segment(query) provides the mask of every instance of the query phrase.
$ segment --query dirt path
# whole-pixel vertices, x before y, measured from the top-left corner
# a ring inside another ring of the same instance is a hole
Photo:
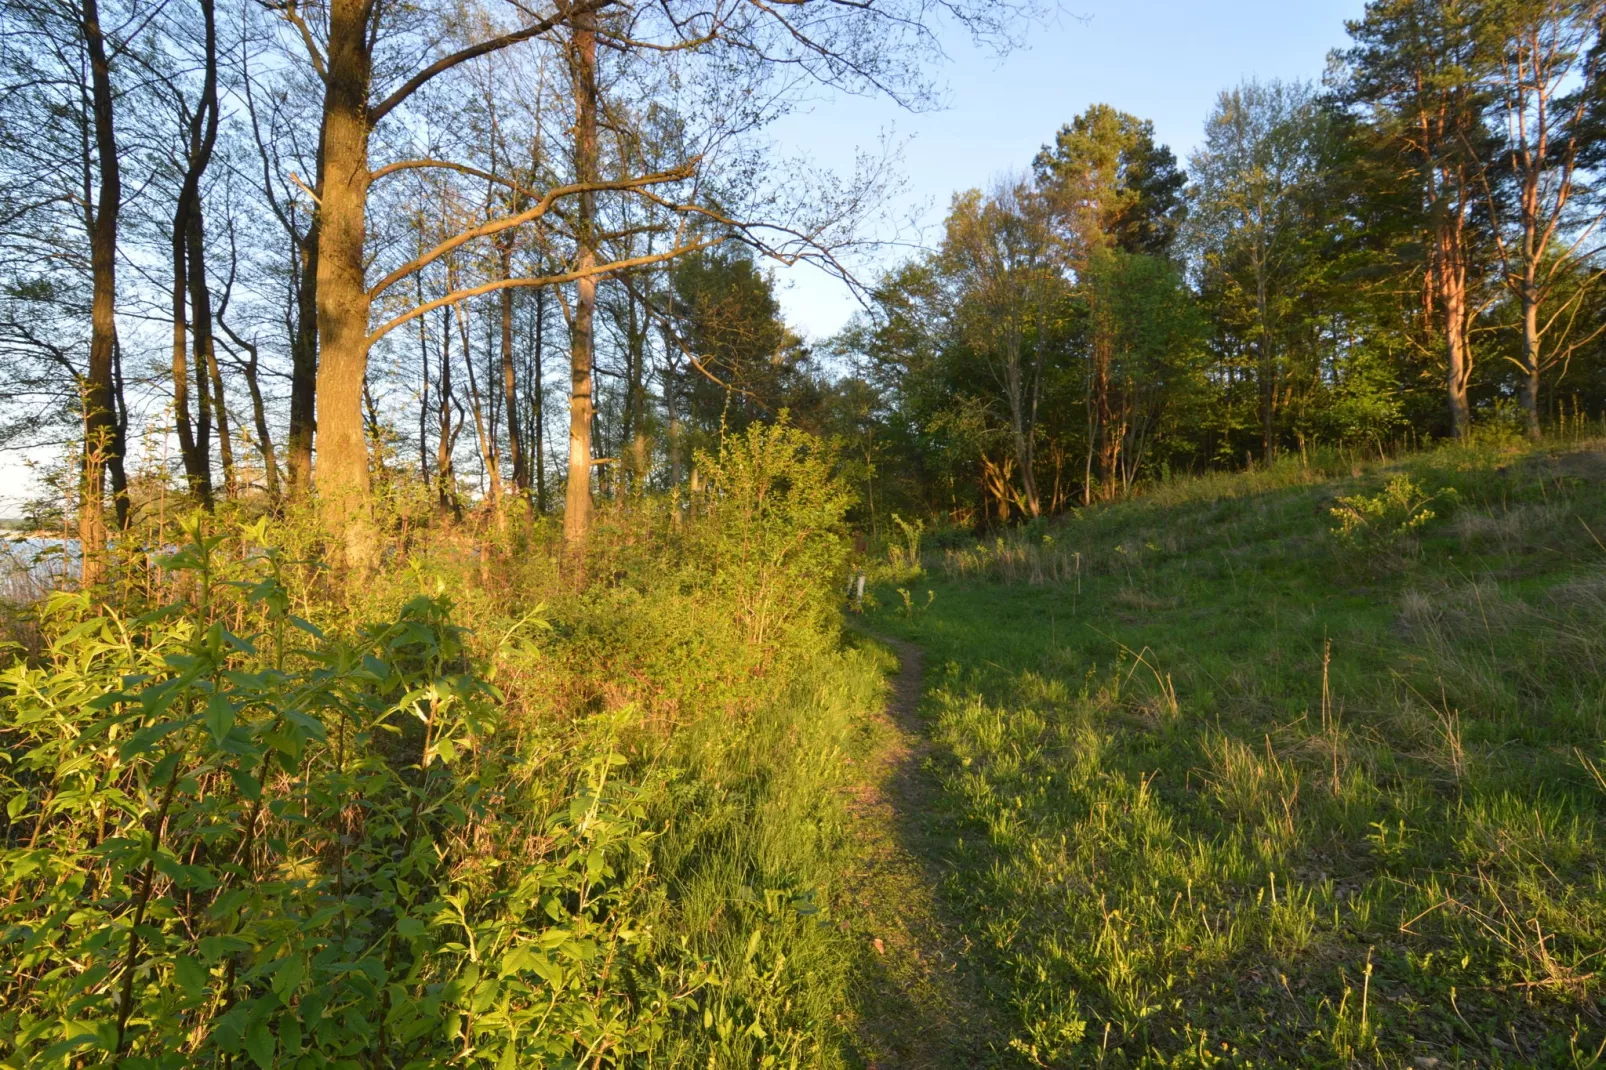
[[[924,766],[932,748],[918,716],[922,674],[921,651],[913,645],[875,636],[898,655],[900,666],[885,708],[876,712],[869,725],[871,745],[852,804],[853,831],[860,845],[860,864],[849,882],[853,929],[872,946],[860,1001],[859,1040],[868,1065],[878,1070],[983,1067],[992,1041],[1001,1035],[992,1027],[979,986],[963,965],[969,943],[945,912],[935,890],[946,872],[942,859],[947,841],[931,827],[939,789]]]

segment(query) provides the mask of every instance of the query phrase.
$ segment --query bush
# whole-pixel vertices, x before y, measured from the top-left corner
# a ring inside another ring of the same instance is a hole
[[[1393,477],[1382,491],[1375,495],[1357,495],[1340,497],[1329,513],[1338,522],[1329,530],[1342,548],[1364,554],[1369,554],[1396,547],[1439,515],[1430,506],[1437,500],[1453,500],[1453,488],[1429,496],[1407,474]]]
[[[669,977],[633,1001],[608,979],[638,940],[621,908],[637,893],[648,844],[635,791],[611,776],[623,757],[597,750],[560,774],[537,777],[494,726],[495,692],[471,663],[444,597],[416,597],[391,619],[342,641],[291,615],[276,555],[262,550],[238,605],[219,597],[217,559],[223,539],[191,523],[191,542],[163,565],[193,578],[196,598],[135,618],[93,605],[86,594],[56,594],[42,611],[50,643],[42,665],[15,664],[4,673],[6,832],[0,870],[4,1002],[0,1038],[6,1065],[53,1064],[94,1053],[134,1066],[193,1066],[246,1057],[257,1064],[335,1065],[369,1052],[389,1066],[459,1060],[482,1065],[537,1065],[581,1051],[625,1051],[651,1042],[654,1024],[699,987],[699,977]],[[237,632],[227,610],[257,607],[262,627]]]

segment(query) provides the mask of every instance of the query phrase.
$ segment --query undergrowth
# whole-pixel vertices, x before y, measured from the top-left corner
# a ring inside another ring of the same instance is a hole
[[[0,1066],[777,1066],[833,1066],[847,1058],[853,948],[829,915],[843,842],[841,757],[855,717],[877,697],[882,675],[868,655],[840,649],[834,593],[842,572],[844,495],[819,444],[784,426],[730,439],[719,456],[701,458],[707,490],[690,501],[621,501],[583,561],[564,553],[547,527],[516,517],[474,529],[390,506],[387,567],[366,576],[335,575],[318,564],[319,531],[305,516],[249,517],[243,509],[147,528],[120,547],[121,564],[104,590],[59,593],[15,613],[17,645],[0,687]]]

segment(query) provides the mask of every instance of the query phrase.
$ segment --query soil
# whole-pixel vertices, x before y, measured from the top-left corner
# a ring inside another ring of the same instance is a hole
[[[874,712],[867,727],[872,742],[851,802],[852,832],[859,842],[859,864],[847,882],[845,918],[868,945],[859,995],[858,1039],[865,1065],[873,1070],[955,1070],[992,1064],[992,1045],[1000,1035],[972,970],[966,968],[970,944],[941,901],[940,888],[952,869],[942,859],[948,839],[937,826],[940,789],[927,763],[933,750],[919,713],[922,684],[921,651],[913,645],[877,636],[876,640],[896,652],[900,666],[884,708]]]

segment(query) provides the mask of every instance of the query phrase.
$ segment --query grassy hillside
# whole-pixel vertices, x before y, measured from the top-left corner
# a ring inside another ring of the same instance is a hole
[[[944,892],[975,948],[970,958],[1008,1030],[986,1058],[999,1065],[1599,1066],[1606,1019],[1606,575],[1606,455],[1598,443],[1541,450],[1457,448],[1368,467],[1299,465],[1162,487],[1147,497],[991,542],[924,547],[924,572],[895,576],[876,590],[871,624],[927,650],[926,717],[942,801],[925,822],[950,842]]]

